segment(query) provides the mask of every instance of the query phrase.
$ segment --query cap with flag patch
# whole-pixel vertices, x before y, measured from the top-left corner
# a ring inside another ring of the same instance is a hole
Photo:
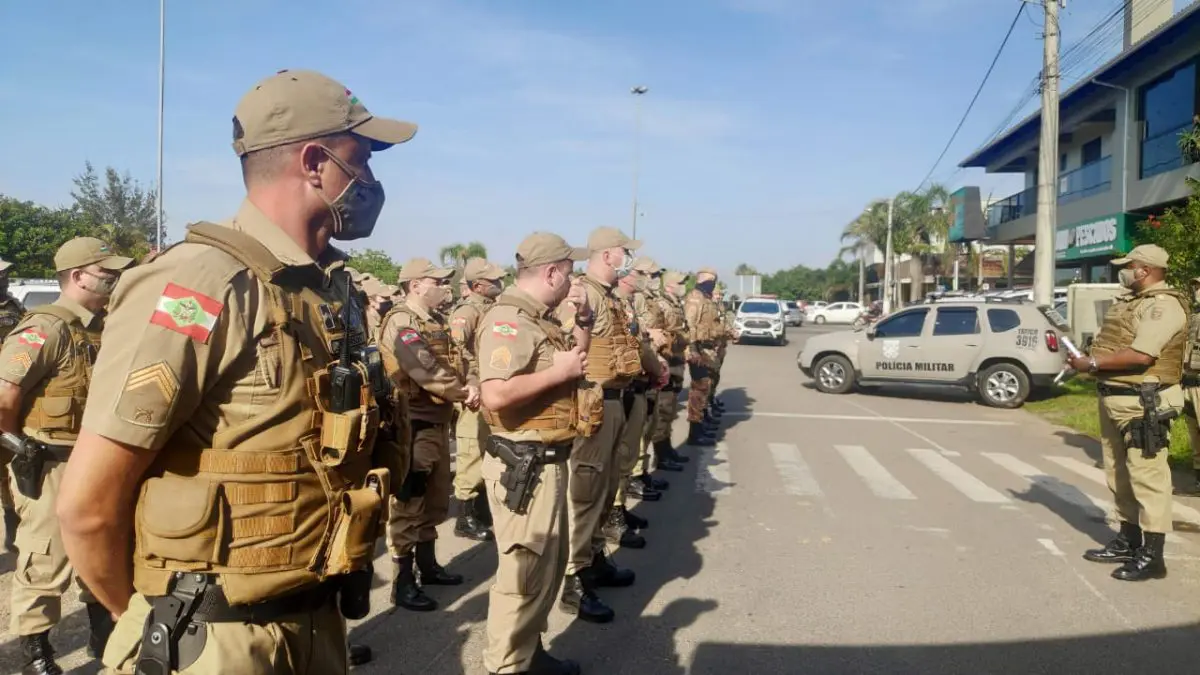
[[[99,239],[91,237],[76,237],[63,244],[55,254],[54,259],[56,273],[97,264],[104,269],[112,271],[118,271],[126,269],[135,262],[132,258],[115,255],[106,243]]]
[[[372,150],[383,150],[411,139],[418,129],[414,123],[373,116],[352,91],[340,83],[320,73],[309,70],[283,70],[257,83],[238,103],[234,116],[233,148],[239,157],[255,151],[350,131],[371,141]]]

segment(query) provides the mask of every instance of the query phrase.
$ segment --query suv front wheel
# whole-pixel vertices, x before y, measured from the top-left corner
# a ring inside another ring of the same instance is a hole
[[[817,389],[823,393],[836,394],[846,394],[855,386],[855,377],[852,365],[844,356],[834,354],[825,356],[818,360],[813,368],[813,378]]]
[[[1030,393],[1030,384],[1029,377],[1021,367],[1008,363],[997,363],[987,368],[978,375],[978,392],[983,403],[989,406],[999,408],[1016,408],[1022,406]]]

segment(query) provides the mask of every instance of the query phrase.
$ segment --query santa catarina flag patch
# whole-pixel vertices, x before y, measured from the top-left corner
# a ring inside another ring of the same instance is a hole
[[[223,308],[223,304],[205,295],[173,283],[168,283],[159,299],[156,310],[152,316],[151,323],[185,335],[201,343],[207,343],[211,333]]]

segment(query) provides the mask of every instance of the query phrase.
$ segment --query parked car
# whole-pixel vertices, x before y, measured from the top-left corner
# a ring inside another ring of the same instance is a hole
[[[803,324],[804,315],[799,306],[795,301],[785,301],[787,325],[799,327]]]
[[[811,322],[817,324],[831,323],[836,324],[852,324],[866,308],[855,302],[836,302],[813,311]]]
[[[735,326],[739,334],[738,343],[743,343],[750,339],[769,340],[778,347],[786,343],[786,324],[785,305],[774,297],[757,296],[746,299],[739,307],[735,319]]]
[[[10,281],[8,292],[27,309],[52,303],[59,298],[60,290],[57,280],[37,279],[18,279]]]

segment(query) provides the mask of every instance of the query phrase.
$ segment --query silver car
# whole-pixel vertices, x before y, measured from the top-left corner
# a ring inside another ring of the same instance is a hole
[[[798,366],[820,392],[839,394],[850,392],[856,385],[916,384],[964,387],[978,394],[982,402],[993,407],[1014,408],[1022,405],[1034,389],[1050,388],[1064,365],[1066,354],[1059,330],[1034,304],[1012,300],[995,302],[960,301],[915,305],[898,311],[863,330],[844,331],[813,336],[805,344],[798,357]]]
[[[802,326],[804,315],[795,301],[785,301],[786,313],[786,319],[787,325],[797,327]]]

